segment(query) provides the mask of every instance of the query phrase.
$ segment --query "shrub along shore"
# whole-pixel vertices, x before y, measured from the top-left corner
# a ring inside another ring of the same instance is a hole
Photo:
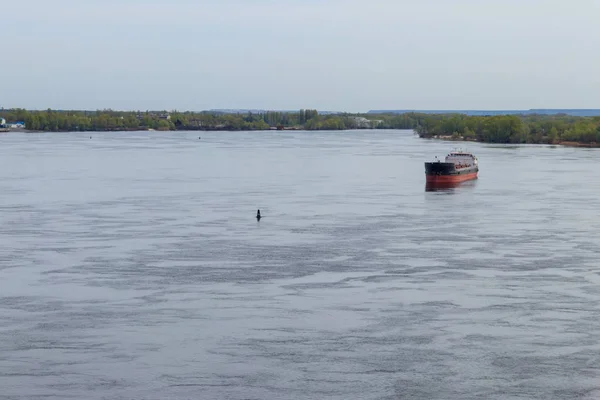
[[[476,141],[490,143],[504,143],[559,144],[577,146],[593,147],[600,142],[600,117],[586,117],[561,114],[548,115],[543,114],[476,116],[455,113],[449,114],[436,114],[412,112],[402,113],[363,114],[335,113],[321,114],[316,110],[300,110],[296,112],[285,112],[273,111],[240,113],[208,111],[201,112],[127,111],[100,110],[96,111],[56,110],[34,111],[19,109],[2,109],[0,115],[9,123],[23,122],[27,131],[67,132],[78,131],[118,131],[151,130],[178,131],[200,130],[204,131],[217,130],[227,131],[284,129],[315,130],[386,129],[413,129],[420,137],[463,141]]]

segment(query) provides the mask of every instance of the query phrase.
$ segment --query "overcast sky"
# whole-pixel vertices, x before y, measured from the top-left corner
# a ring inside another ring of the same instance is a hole
[[[600,0],[361,0],[17,0],[4,2],[0,8],[2,19],[2,45],[0,106],[34,108],[204,110],[214,108],[316,109],[342,111],[367,111],[371,109],[512,109],[535,108],[600,108]]]

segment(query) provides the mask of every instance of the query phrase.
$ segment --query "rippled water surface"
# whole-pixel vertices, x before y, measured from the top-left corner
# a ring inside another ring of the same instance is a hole
[[[599,150],[536,146],[468,145],[480,159],[480,179],[450,190],[425,191],[423,162],[446,153],[455,144],[418,139],[409,131],[366,131],[358,132],[321,132],[199,133],[166,133],[150,132],[90,134],[1,134],[0,144],[0,399],[591,399],[600,397],[600,180],[598,173]],[[254,217],[259,207],[264,217],[259,223]]]

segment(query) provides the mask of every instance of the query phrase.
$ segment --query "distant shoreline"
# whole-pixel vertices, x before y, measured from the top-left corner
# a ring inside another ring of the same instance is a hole
[[[164,129],[142,128],[120,129],[84,130],[86,131],[76,130],[58,130],[54,131],[48,130],[40,130],[20,129],[14,128],[4,129],[0,128],[0,133],[50,133],[48,134],[57,133],[72,133],[76,134],[95,133],[122,132],[212,132],[210,131],[219,132],[238,132],[242,131],[247,132],[285,131],[309,131],[304,129],[296,127],[287,127],[283,129],[270,128],[268,129],[256,129],[234,130],[222,128],[190,129],[184,129],[176,130]],[[348,128],[343,131],[356,130]]]
[[[589,143],[578,142],[572,141],[558,141],[560,142],[548,143],[513,143],[511,145],[526,144],[544,145],[553,146],[563,146],[567,147],[588,148],[600,148],[600,143],[593,142]],[[491,144],[510,144],[512,143],[501,143],[485,142],[474,139],[454,138],[450,136],[433,136],[435,137],[422,138],[425,139],[442,141],[455,142],[469,142]]]
[[[402,114],[352,114],[348,113],[322,114],[313,109],[302,109],[297,112],[262,111],[258,113],[189,112],[141,111],[131,112],[107,110],[89,111],[29,111],[21,109],[1,109],[0,114],[0,127],[27,133],[40,132],[116,132],[139,131],[281,131],[293,130],[320,131],[376,130],[382,129],[397,130],[413,130],[420,138],[439,138],[447,140],[505,144],[551,144],[564,146],[593,148],[600,147],[600,116],[579,116],[559,114],[495,115],[437,114],[410,112]]]
[[[76,134],[97,133],[120,132],[174,132],[167,130],[143,129],[114,130],[80,131],[57,131],[57,132],[37,130],[17,129],[11,129],[7,131],[0,131],[0,133],[22,133],[26,134],[43,133],[71,133]],[[530,144],[554,146],[574,147],[579,148],[600,148],[600,143],[593,142],[589,143],[570,141],[563,141],[552,143],[511,143],[514,144]],[[452,142],[467,142],[491,144],[512,144],[510,143],[502,143],[484,142],[476,139],[454,138],[451,136],[434,136],[432,137],[421,137],[422,139]],[[242,132],[289,131],[308,131],[298,128],[290,128],[286,129],[273,129],[251,130],[246,130]],[[217,132],[240,132],[237,130],[215,129],[207,129],[201,131],[208,132],[212,131]],[[192,132],[201,130],[183,130],[178,132]],[[358,129],[344,129],[339,131],[349,131]],[[390,130],[408,130],[406,129],[387,129]],[[369,129],[375,131],[380,129]]]

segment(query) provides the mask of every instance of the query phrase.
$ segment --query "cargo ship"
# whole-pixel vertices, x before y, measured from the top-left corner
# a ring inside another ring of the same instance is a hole
[[[461,151],[453,151],[447,155],[443,162],[436,157],[436,160],[431,162],[425,162],[426,183],[431,184],[447,184],[458,183],[474,179],[477,179],[479,170],[478,165],[478,159],[472,153]]]

